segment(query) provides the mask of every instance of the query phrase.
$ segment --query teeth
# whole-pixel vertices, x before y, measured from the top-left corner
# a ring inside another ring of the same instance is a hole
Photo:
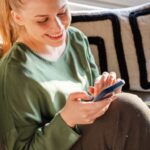
[[[53,38],[61,36],[62,34],[61,32],[60,34],[50,35],[48,36],[53,37],[55,37]]]

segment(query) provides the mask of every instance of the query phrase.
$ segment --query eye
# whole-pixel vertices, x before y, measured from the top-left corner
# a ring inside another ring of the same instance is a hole
[[[57,15],[58,17],[62,17],[66,15],[67,14],[67,10],[63,11],[65,12],[59,13]]]
[[[44,23],[45,23],[49,20],[48,16],[47,18],[45,18],[41,20],[37,21],[37,23],[41,23],[39,24]]]

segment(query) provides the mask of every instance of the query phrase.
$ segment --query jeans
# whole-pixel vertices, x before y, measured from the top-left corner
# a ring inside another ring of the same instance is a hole
[[[146,105],[140,98],[135,95],[127,93],[122,93],[117,95],[117,100],[113,101],[106,113],[102,116],[96,119],[94,123],[89,125],[80,125],[79,128],[81,132],[81,138],[75,143],[71,149],[72,150],[150,150],[150,110]]]

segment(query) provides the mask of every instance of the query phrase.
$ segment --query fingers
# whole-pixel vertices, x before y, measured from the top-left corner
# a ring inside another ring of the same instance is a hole
[[[114,72],[109,72],[111,73],[105,72],[103,72],[103,74],[97,78],[95,82],[95,86],[98,87],[98,83],[100,87],[101,85],[101,88],[103,88],[111,85],[115,83],[116,79],[116,73]]]
[[[103,72],[102,75],[101,75],[97,78],[95,82],[94,86],[93,90],[94,88],[94,92],[93,95],[96,96],[98,95],[100,91],[101,91],[105,88],[115,83],[116,81],[116,73],[114,72],[109,72],[111,73],[105,72]]]
[[[116,80],[116,73],[115,72],[110,72],[109,74],[108,72],[105,72],[102,74],[102,79],[101,79],[104,83],[103,84],[104,84],[104,87],[106,87],[109,86],[115,83],[115,80]],[[102,79],[103,79],[103,80]]]
[[[110,103],[105,106],[99,111],[95,114],[93,115],[91,119],[95,118],[95,119],[105,114],[107,110],[108,110],[111,103]]]
[[[70,94],[69,99],[63,108],[60,113],[65,122],[70,126],[73,127],[76,125],[74,124],[90,124],[94,122],[96,118],[101,116],[106,112],[109,107],[109,106],[113,99],[114,101],[114,96],[111,97],[99,102],[83,102],[78,100],[79,98],[86,99],[86,98],[89,99],[89,97],[86,93],[81,91],[82,92],[77,92]]]
[[[116,96],[111,96],[113,97],[109,98],[108,99],[103,101],[103,103],[101,102],[95,102],[97,105],[94,106],[98,108],[95,108],[98,110],[94,112],[94,111],[90,113],[86,116],[87,118],[87,120],[91,120],[92,121],[101,116],[105,114],[107,110],[108,110],[111,103],[113,101],[116,99]]]
[[[90,100],[92,97],[85,92],[83,91],[79,92],[75,92],[70,94],[68,99],[71,100],[78,100],[82,99],[86,100]]]
[[[99,102],[92,102],[88,103],[90,102],[84,102],[86,103],[81,102],[81,105],[83,106],[80,107],[82,112],[85,112],[87,116],[88,115],[91,115],[96,113],[100,111],[106,106],[110,104],[110,103],[116,99],[116,96],[112,96],[108,98],[106,98],[106,99]]]
[[[110,72],[110,73],[107,79],[106,83],[107,85],[105,86],[109,86],[115,83],[116,81],[116,73],[114,72]]]
[[[94,87],[92,86],[91,85],[88,89],[89,94],[93,96],[94,96]]]

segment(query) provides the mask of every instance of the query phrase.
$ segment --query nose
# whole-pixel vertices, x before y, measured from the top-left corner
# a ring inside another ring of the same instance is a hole
[[[54,30],[54,32],[58,32],[62,30],[63,28],[63,26],[59,18],[57,16],[52,19],[50,24],[51,30]]]

